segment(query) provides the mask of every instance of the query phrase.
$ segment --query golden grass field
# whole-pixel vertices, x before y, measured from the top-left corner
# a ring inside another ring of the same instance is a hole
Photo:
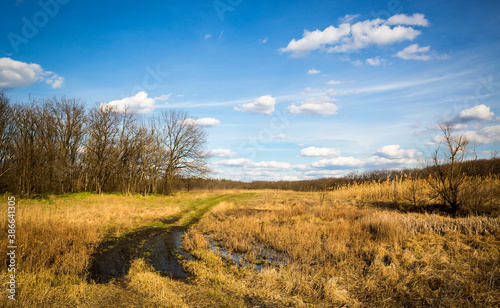
[[[468,216],[455,218],[437,214],[415,213],[380,207],[377,202],[394,202],[397,194],[403,200],[414,188],[394,182],[361,184],[323,192],[261,191],[202,191],[165,196],[134,196],[77,194],[20,201],[17,206],[16,238],[18,247],[17,298],[15,302],[8,300],[5,287],[0,292],[2,307],[402,307],[500,307],[500,218],[492,216]],[[192,261],[184,261],[183,266],[192,275],[187,280],[171,279],[156,272],[142,259],[135,259],[125,279],[99,285],[86,279],[91,254],[106,237],[123,237],[139,227],[159,225],[159,219],[183,215],[176,224],[181,225],[198,214],[196,207],[205,206],[202,200],[223,196],[183,237],[183,247],[196,258]],[[263,264],[262,270],[240,267],[228,261],[223,252],[241,256],[241,264]],[[262,246],[283,257],[283,262],[262,258]],[[8,281],[5,265],[8,258],[3,253],[1,280]],[[2,234],[7,234],[6,220],[2,218],[0,227]],[[422,194],[418,202],[429,203],[426,194]],[[7,247],[7,239],[2,235],[1,246]],[[0,215],[7,216],[6,206],[2,206]],[[214,250],[210,241],[217,243],[218,248]],[[7,205],[7,195],[0,202]],[[499,185],[496,177],[491,184]],[[491,204],[499,204],[496,198]]]

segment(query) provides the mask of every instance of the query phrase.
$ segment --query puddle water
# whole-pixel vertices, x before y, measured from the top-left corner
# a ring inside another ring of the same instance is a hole
[[[179,255],[182,259],[195,260],[192,256],[181,249],[182,243],[181,238],[185,231],[179,231],[179,232],[157,235],[148,240],[144,245],[141,253],[146,256],[143,258],[158,271],[159,271],[166,275],[176,278],[186,278],[189,276],[179,264]]]
[[[128,273],[132,261],[137,258],[142,258],[156,270],[164,275],[174,278],[188,278],[188,274],[179,263],[181,259],[193,260],[193,257],[180,248],[182,244],[181,237],[184,231],[178,231],[167,233],[162,232],[162,230],[147,229],[113,242],[104,243],[97,249],[97,253],[93,255],[91,265],[89,268],[89,278],[98,283],[107,283],[113,278],[120,278],[124,276]]]
[[[234,252],[230,252],[230,251],[221,247],[213,240],[209,236],[205,236],[210,245],[211,250],[220,254],[224,258],[235,264],[238,268],[245,267],[254,269],[260,271],[264,268],[265,265],[282,265],[284,266],[290,263],[288,257],[283,254],[279,253],[272,249],[267,248],[260,244],[254,244],[254,251],[256,252],[257,258],[252,262],[246,261],[242,253]]]

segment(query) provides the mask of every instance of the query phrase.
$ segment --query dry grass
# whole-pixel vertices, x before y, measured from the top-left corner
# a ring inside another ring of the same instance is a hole
[[[208,233],[224,248],[234,252],[244,253],[245,258],[249,260],[256,257],[260,246],[274,249],[292,260],[290,265],[283,267],[269,267],[259,273],[247,274],[238,280],[240,292],[250,297],[258,292],[260,300],[272,304],[287,302],[293,306],[436,306],[496,306],[500,304],[500,220],[496,218],[477,217],[451,218],[426,214],[408,214],[386,211],[364,205],[359,207],[356,201],[332,201],[321,204],[316,193],[266,192],[249,202],[222,206],[203,219],[197,227],[190,232],[185,243],[202,262],[192,266],[197,277],[203,283],[217,281],[222,289],[235,285],[229,278],[237,275],[219,270],[212,260],[214,252],[208,251],[206,242],[201,233]]]
[[[373,187],[358,185],[351,191],[332,191],[322,198],[316,193],[306,193],[275,191],[257,191],[255,197],[234,198],[220,203],[184,236],[183,245],[197,258],[184,264],[192,276],[188,283],[161,276],[139,259],[133,262],[130,272],[123,280],[102,284],[89,283],[85,278],[85,270],[94,247],[108,234],[119,236],[130,230],[185,211],[189,204],[222,194],[238,193],[233,191],[180,194],[172,197],[154,196],[149,197],[81,194],[20,202],[17,208],[17,238],[19,265],[16,307],[341,307],[410,306],[491,307],[500,306],[500,218],[478,216],[454,218],[431,214],[405,213],[380,209],[364,201],[377,196],[385,201],[393,197],[385,194],[392,186],[382,183],[372,183]],[[212,251],[206,237],[207,233],[228,251],[241,253],[246,261],[257,261],[262,246],[271,249],[284,257],[288,265],[265,265],[262,271],[237,267],[226,262],[217,251]],[[15,306],[5,300],[7,294],[4,288],[0,293],[0,306]],[[0,222],[0,232],[6,232],[7,226],[3,218]],[[7,282],[7,275],[4,267],[0,279]],[[7,246],[6,238],[1,236],[0,245]],[[1,207],[0,215],[6,216],[6,207]],[[6,264],[5,254],[1,261]]]
[[[193,194],[181,194],[174,196],[143,196],[99,195],[85,193],[62,196],[50,196],[44,199],[30,200],[21,200],[16,207],[17,283],[17,307],[52,306],[84,306],[93,307],[121,292],[116,286],[92,285],[85,280],[86,270],[93,250],[107,235],[119,236],[132,229],[179,213],[187,205],[221,193],[216,192],[210,193],[205,192]],[[7,235],[7,206],[2,206],[0,210],[0,215],[6,219],[0,219],[0,232]],[[2,265],[1,280],[7,282],[7,254],[1,254],[0,261]],[[2,247],[7,247],[7,236],[1,236],[0,243]],[[1,289],[0,294],[2,301],[7,298],[6,289]],[[7,196],[3,196],[0,200],[3,204],[7,205]],[[7,305],[7,301],[1,305]]]
[[[325,192],[320,193],[319,197],[320,201],[326,198],[348,200],[357,200],[383,202],[389,202],[399,207],[414,210],[418,210],[423,207],[444,202],[435,196],[435,194],[428,183],[428,179],[417,178],[409,174],[400,174],[402,175],[382,181],[381,180],[368,182],[356,182],[333,189],[329,189]],[[500,214],[500,176],[490,174],[486,176],[466,177],[461,190],[460,196],[460,200],[463,201],[462,208],[462,214],[471,214],[484,213],[497,216]]]

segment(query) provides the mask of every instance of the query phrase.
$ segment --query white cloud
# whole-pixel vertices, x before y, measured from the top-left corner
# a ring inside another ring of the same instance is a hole
[[[327,96],[320,96],[308,98],[303,101],[297,104],[292,104],[288,106],[288,110],[293,114],[298,114],[321,115],[332,115],[336,114],[338,110],[338,106],[330,102],[334,100]]]
[[[313,88],[309,87],[307,87],[303,90],[305,91],[300,92],[301,95],[307,95],[309,93],[313,93],[320,92],[320,89]]]
[[[232,151],[229,149],[215,149],[211,150],[207,150],[206,152],[209,157],[225,158],[229,158],[237,154],[237,153]]]
[[[342,176],[345,171],[346,170],[312,170],[310,171],[304,172],[305,178],[313,179],[320,178],[340,177]]]
[[[446,59],[450,58],[445,54],[439,56],[435,51],[431,51],[430,46],[421,47],[417,44],[413,44],[409,46],[398,52],[395,56],[407,60],[414,60],[427,61],[433,59]]]
[[[350,26],[347,22],[339,26],[339,28],[332,26],[327,27],[324,31],[318,30],[320,29],[311,32],[304,29],[303,38],[298,40],[293,39],[289,43],[287,47],[280,49],[280,52],[291,52],[293,56],[298,56],[307,55],[311,51],[316,50],[322,48],[326,45],[330,45],[339,42],[340,39],[350,33]]]
[[[205,34],[204,38],[207,39],[211,37],[213,35],[209,34]]]
[[[415,14],[411,16],[401,14],[392,16],[388,21],[381,19],[366,20],[350,24],[356,16],[348,15],[341,19],[341,23],[338,27],[330,26],[322,31],[318,29],[312,32],[304,30],[303,36],[300,40],[292,39],[286,47],[280,49],[280,52],[290,52],[293,57],[303,56],[314,50],[321,50],[330,53],[348,52],[368,47],[372,45],[382,46],[405,41],[411,41],[421,34],[421,31],[415,29],[411,26],[428,26],[428,22],[423,14]]]
[[[43,70],[43,69],[39,64],[21,62],[7,58],[0,58],[0,88],[20,88],[32,86],[37,81],[44,81],[54,89],[62,87],[65,79],[52,72]]]
[[[235,110],[239,111],[255,113],[266,114],[270,114],[274,111],[276,102],[276,99],[269,95],[258,97],[254,102],[245,104],[234,108]]]
[[[380,148],[370,156],[361,158],[347,157],[338,157],[327,159],[322,159],[311,164],[312,167],[316,168],[332,170],[345,169],[367,168],[369,169],[392,168],[400,168],[411,165],[417,165],[419,162],[419,157],[424,154],[414,149],[405,150],[401,149],[399,145],[389,145]]]
[[[324,159],[312,163],[311,166],[317,168],[341,169],[348,167],[352,168],[354,167],[358,168],[362,167],[365,163],[361,160],[353,157],[336,157],[338,158]]]
[[[346,23],[350,23],[349,24],[360,16],[359,14],[353,15],[347,14],[343,17],[338,19],[340,24]]]
[[[344,81],[331,80],[325,83],[328,85],[336,85],[345,83],[345,81]]]
[[[500,125],[496,125],[494,126],[487,126],[482,128],[477,131],[466,131],[462,134],[471,141],[475,143],[482,144],[500,144]]]
[[[320,71],[313,68],[311,69],[306,73],[311,75],[315,74],[319,74],[320,72]]]
[[[220,124],[220,121],[214,118],[199,118],[201,119],[197,119],[196,122],[197,125],[207,127],[216,126]]]
[[[171,95],[172,94],[167,94],[169,95],[162,95],[158,97],[155,97],[154,100],[157,101],[165,101],[169,99]],[[178,96],[180,96],[179,94]]]
[[[386,60],[377,56],[374,58],[370,58],[366,59],[366,61],[369,65],[374,66],[379,66],[385,62]]]
[[[351,64],[355,66],[360,66],[364,63],[358,59],[359,60],[352,61]]]
[[[491,108],[483,104],[472,107],[472,108],[468,109],[465,109],[460,112],[459,117],[461,120],[468,121],[472,120],[485,121],[489,121],[493,120],[494,114],[490,109]]]
[[[387,25],[401,25],[420,26],[427,27],[429,26],[429,22],[425,19],[425,15],[416,13],[411,16],[410,16],[403,14],[398,14],[393,16],[389,18],[386,22]]]
[[[310,164],[292,164],[287,162],[271,161],[262,161],[258,162],[245,158],[227,159],[210,163],[219,174],[225,175],[230,174],[232,179],[249,180],[264,180],[307,179],[325,177],[336,177],[346,173],[347,170],[358,169],[372,170],[384,168],[391,169],[417,165],[419,163],[418,159],[422,154],[415,150],[405,150],[396,145],[390,145],[381,148],[367,157],[358,158],[352,157],[342,157],[335,149],[311,147],[303,150],[305,155],[311,155],[308,157],[321,157],[337,155],[339,157],[331,157],[318,160]]]
[[[126,110],[134,111],[140,113],[148,113],[154,110],[155,99],[149,98],[147,93],[144,91],[139,91],[135,96],[131,97],[124,98],[120,100],[116,100],[101,104],[99,108],[107,107],[111,107],[115,108],[119,112],[123,112]]]
[[[383,24],[384,20],[379,19],[368,20],[354,24],[351,28],[351,36],[343,40],[343,44],[328,48],[327,52],[347,52],[362,49],[374,45],[388,45],[408,40],[411,41],[416,37],[421,34],[421,32],[410,27],[399,26],[393,27]]]
[[[300,156],[305,157],[338,157],[341,155],[340,150],[335,149],[331,148],[327,148],[307,147],[309,148],[302,149],[300,152]]]
[[[400,148],[400,145],[388,145],[378,149],[374,154],[376,156],[394,159],[408,158],[412,159],[418,157],[420,153],[418,150],[414,149],[405,150]]]
[[[220,121],[214,118],[204,118],[196,119],[192,118],[188,118],[182,122],[192,125],[196,125],[204,127],[209,127],[216,126],[220,124]]]
[[[237,158],[235,159],[229,159],[216,162],[214,164],[219,166],[234,167],[250,167],[262,169],[281,170],[288,170],[292,169],[292,165],[286,162],[268,161],[255,162],[249,159],[243,158]]]
[[[267,38],[269,37],[267,37],[263,39],[259,39],[259,43],[263,44],[267,43],[269,39]]]

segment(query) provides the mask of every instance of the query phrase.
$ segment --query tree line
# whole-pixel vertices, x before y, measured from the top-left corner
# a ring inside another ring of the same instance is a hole
[[[40,101],[30,98],[28,102],[17,104],[12,104],[4,91],[0,91],[0,191],[14,193],[28,198],[41,193],[62,193],[87,191],[99,193],[108,192],[119,192],[127,194],[142,193],[156,193],[171,194],[180,179],[194,176],[198,177],[208,172],[206,165],[207,157],[204,150],[207,135],[205,130],[190,119],[188,113],[178,110],[169,109],[155,115],[146,117],[130,111],[120,112],[115,108],[103,105],[88,107],[85,102],[74,98],[53,98]]]

